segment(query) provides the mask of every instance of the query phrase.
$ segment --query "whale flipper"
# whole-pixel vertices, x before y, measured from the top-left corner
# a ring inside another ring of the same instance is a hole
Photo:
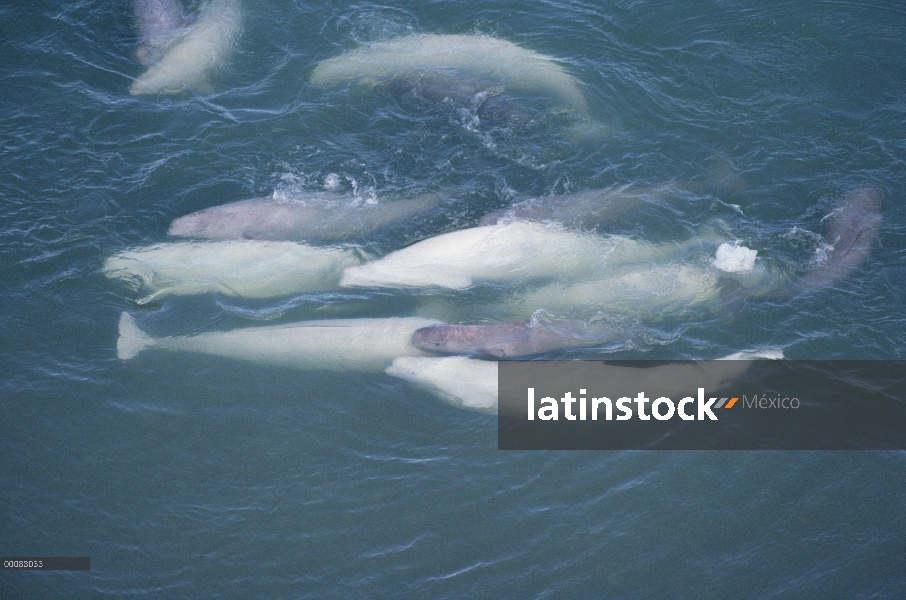
[[[119,323],[119,338],[117,344],[117,355],[120,360],[129,360],[144,350],[150,347],[154,344],[154,340],[140,329],[136,324],[134,318],[124,311],[121,315]]]

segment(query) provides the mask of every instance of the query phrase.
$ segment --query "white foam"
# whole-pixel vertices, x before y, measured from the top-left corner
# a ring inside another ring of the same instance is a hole
[[[338,188],[340,184],[340,179],[338,174],[334,173],[330,173],[325,177],[323,187],[328,190],[333,190]]]
[[[753,269],[757,251],[738,245],[738,241],[732,244],[728,243],[723,244],[717,249],[714,266],[722,271],[734,273],[747,272]]]

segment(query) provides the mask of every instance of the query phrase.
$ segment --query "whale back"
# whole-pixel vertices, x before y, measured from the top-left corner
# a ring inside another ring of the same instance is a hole
[[[376,42],[323,61],[314,70],[310,78],[311,84],[326,87],[333,87],[347,82],[376,83],[398,77],[434,71],[465,74],[486,80],[491,84],[500,84],[511,90],[543,92],[555,97],[574,110],[587,113],[587,103],[577,81],[552,58],[493,37],[477,35],[440,35],[427,34],[405,36],[391,40]]]

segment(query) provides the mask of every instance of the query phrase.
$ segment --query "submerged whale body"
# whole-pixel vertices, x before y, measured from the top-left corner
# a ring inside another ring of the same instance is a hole
[[[504,124],[509,128],[526,126],[533,120],[534,115],[526,104],[514,95],[505,93],[502,87],[491,85],[478,79],[459,74],[452,74],[434,71],[421,73],[407,74],[396,77],[379,84],[375,88],[375,92],[388,94],[402,107],[410,109],[421,110],[426,106],[448,104],[456,109],[461,117],[468,117],[469,126],[474,126],[475,121],[493,124]]]
[[[607,128],[590,119],[587,101],[578,82],[553,58],[520,47],[510,42],[483,35],[454,35],[417,34],[371,43],[319,63],[310,76],[312,85],[329,88],[348,83],[355,83],[368,88],[383,87],[393,93],[414,91],[428,100],[439,101],[448,97],[462,101],[471,97],[479,102],[477,109],[486,101],[487,114],[502,113],[519,118],[519,106],[496,102],[492,99],[499,93],[544,95],[580,117],[580,122],[571,129],[576,138],[587,138],[604,132]]]
[[[381,372],[399,356],[424,356],[424,352],[411,345],[410,338],[415,330],[437,322],[421,318],[345,319],[310,321],[284,325],[243,328],[229,331],[209,332],[183,337],[151,337],[139,328],[132,317],[124,312],[119,321],[118,357],[122,360],[132,359],[141,352],[152,349],[204,354],[257,363],[306,370],[323,370]]]
[[[292,242],[233,240],[232,241],[176,242],[125,251],[110,257],[102,268],[107,277],[134,282],[142,295],[136,302],[142,304],[173,295],[192,295],[215,291],[231,297],[263,298],[336,289],[342,270],[347,266],[360,264],[367,258],[355,247],[318,247]]]
[[[659,207],[659,219],[674,214],[673,204],[693,202],[706,194],[720,197],[737,195],[745,191],[747,184],[728,157],[718,154],[710,159],[707,175],[701,179],[670,183],[654,186],[619,185],[601,189],[590,189],[568,194],[543,196],[526,199],[510,206],[487,214],[481,220],[481,225],[491,225],[516,220],[559,223],[571,229],[585,230],[606,229],[616,222],[627,221],[636,226],[640,215]]]
[[[174,0],[135,0],[134,5],[139,36],[137,57],[141,63],[150,65],[147,71],[133,82],[129,92],[134,95],[147,94],[175,94],[190,90],[208,93],[213,90],[206,79],[210,71],[222,64],[232,49],[241,29],[241,14],[239,0],[211,0],[200,9],[195,19],[189,22],[183,17],[181,5]]]
[[[824,288],[849,275],[857,269],[869,255],[873,246],[877,245],[882,221],[880,211],[880,206],[883,194],[878,188],[862,187],[848,193],[838,208],[826,217],[829,223],[825,239],[832,248],[825,258],[797,281],[794,289],[803,292]]]
[[[352,196],[339,196],[335,194],[311,194],[280,202],[271,198],[251,199],[208,208],[173,220],[168,232],[171,236],[216,239],[245,239],[299,241],[326,243],[348,241],[388,225],[404,221],[436,207],[443,199],[442,193],[434,193],[370,204]]]

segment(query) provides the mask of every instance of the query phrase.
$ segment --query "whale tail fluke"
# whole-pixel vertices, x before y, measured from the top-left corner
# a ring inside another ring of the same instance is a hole
[[[117,344],[117,355],[120,360],[128,360],[134,357],[142,351],[153,345],[153,339],[140,329],[135,322],[134,318],[124,311],[121,315],[119,323],[119,338]]]

